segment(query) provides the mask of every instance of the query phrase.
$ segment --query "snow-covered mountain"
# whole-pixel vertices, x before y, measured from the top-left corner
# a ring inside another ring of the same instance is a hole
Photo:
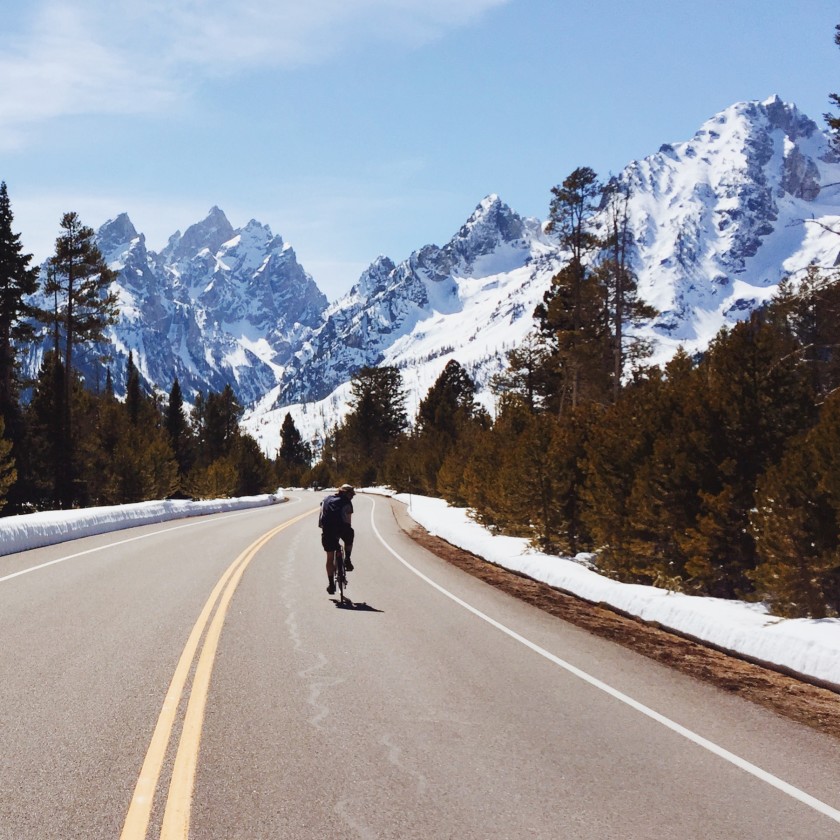
[[[840,164],[823,131],[793,106],[773,97],[763,102],[738,103],[712,118],[687,142],[663,145],[657,153],[628,165],[619,177],[631,188],[630,216],[635,245],[633,259],[641,296],[661,313],[640,332],[654,341],[654,361],[665,362],[680,344],[691,352],[701,351],[724,324],[740,320],[769,299],[784,276],[799,277],[808,265],[834,266],[840,252],[840,221]],[[533,328],[532,312],[566,257],[536,219],[521,219],[495,196],[489,196],[445,247],[426,246],[397,267],[384,256],[377,259],[350,292],[328,309],[325,322],[306,339],[277,387],[248,415],[248,427],[271,448],[276,444],[280,422],[290,403],[297,425],[316,437],[338,418],[348,396],[343,382],[361,364],[389,364],[399,366],[415,407],[450,358],[457,358],[479,384],[485,404],[492,409],[492,399],[486,388],[490,375],[504,364],[505,353]]]
[[[700,350],[723,324],[742,318],[772,295],[780,280],[787,275],[795,279],[812,262],[824,267],[833,266],[840,250],[840,236],[826,229],[840,222],[840,160],[830,148],[827,135],[794,107],[773,96],[764,102],[739,103],[713,117],[687,142],[662,146],[656,154],[628,166],[621,175],[631,188],[631,219],[637,245],[634,263],[642,296],[661,311],[652,330],[668,353],[678,342]]]
[[[119,300],[119,322],[112,328],[110,345],[85,355],[80,368],[91,381],[102,382],[100,355],[105,351],[105,365],[111,367],[118,393],[124,384],[125,361],[130,351],[140,372],[149,385],[168,392],[176,375],[188,400],[198,391],[219,391],[229,382],[244,405],[258,399],[273,387],[298,346],[303,333],[320,325],[327,299],[297,261],[294,250],[266,226],[254,221],[235,231],[222,211],[214,206],[204,220],[172,236],[160,254],[147,250],[143,234],[138,234],[126,213],[100,227],[96,239],[108,265],[119,274],[115,285]]]
[[[198,390],[219,390],[229,381],[244,404],[251,404],[245,423],[271,453],[277,448],[282,417],[289,410],[306,438],[322,435],[344,411],[350,376],[361,366],[384,364],[399,366],[408,391],[410,415],[450,358],[456,358],[480,385],[486,406],[493,408],[486,386],[491,375],[504,365],[506,352],[521,342],[534,325],[532,312],[567,257],[537,219],[520,217],[496,195],[489,195],[444,246],[425,245],[400,264],[380,255],[344,297],[330,304],[286,243],[256,220],[236,231],[219,208],[181,234],[175,233],[161,253],[150,252],[125,213],[98,230],[99,246],[116,271],[121,313],[110,343],[118,392],[128,350],[147,381],[165,392],[176,374],[188,399]],[[763,102],[738,103],[713,117],[688,141],[663,145],[655,154],[629,164],[619,177],[631,187],[630,220],[636,244],[632,255],[641,296],[661,313],[642,331],[656,342],[655,361],[665,361],[681,343],[690,351],[702,350],[722,325],[745,317],[769,298],[783,276],[798,277],[810,263],[834,266],[840,251],[840,212],[840,163],[822,130],[793,106],[774,97]],[[102,376],[97,360],[90,357],[87,376]]]
[[[479,330],[443,343],[423,341],[431,329],[440,333],[440,324],[447,323],[457,336],[474,316],[480,291],[484,302],[491,300],[493,311],[486,312],[483,325],[486,330],[501,319],[508,326],[523,314],[523,310],[504,306],[503,300],[509,296],[522,297],[522,287],[538,269],[534,259],[540,254],[550,262],[558,250],[542,232],[538,220],[520,218],[495,195],[483,200],[465,224],[445,246],[426,245],[398,266],[386,257],[379,257],[362,275],[350,292],[326,311],[324,324],[311,335],[286,369],[280,384],[279,399],[286,403],[321,399],[349,378],[350,373],[364,365],[395,364],[412,370],[422,357],[446,355],[447,348],[476,340]],[[495,336],[499,341],[485,347],[494,356],[504,336]],[[515,336],[507,332],[508,342]]]

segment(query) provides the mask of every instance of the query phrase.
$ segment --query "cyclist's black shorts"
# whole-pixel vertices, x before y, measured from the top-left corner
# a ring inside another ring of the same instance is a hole
[[[339,549],[339,542],[340,536],[339,532],[334,531],[322,530],[322,545],[325,551],[329,552],[333,552]]]
[[[322,529],[322,545],[325,551],[332,552],[339,549],[339,540],[343,541],[344,545],[345,555],[349,558],[352,550],[354,539],[354,530],[350,525],[344,524],[339,531],[328,529]]]

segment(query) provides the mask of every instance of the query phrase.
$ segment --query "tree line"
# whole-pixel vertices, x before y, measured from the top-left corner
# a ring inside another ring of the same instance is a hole
[[[639,297],[629,264],[624,192],[614,184],[599,184],[593,171],[579,168],[554,190],[550,222],[571,255],[534,313],[534,329],[525,342],[508,353],[506,366],[490,383],[497,404],[494,418],[476,401],[476,384],[456,359],[449,361],[409,422],[400,371],[395,368],[364,368],[353,377],[350,414],[328,437],[320,461],[306,476],[318,484],[349,480],[363,485],[386,484],[399,491],[435,495],[471,509],[476,519],[494,531],[525,537],[544,552],[572,555],[591,551],[600,571],[621,581],[659,585],[691,594],[764,601],[780,615],[821,617],[840,614],[840,275],[811,268],[800,283],[782,282],[773,301],[734,326],[722,329],[705,352],[694,358],[681,350],[663,367],[647,364],[650,349],[632,337],[628,328],[653,312]]]
[[[115,322],[118,302],[112,288],[114,276],[95,243],[93,230],[83,224],[76,213],[63,214],[54,254],[46,261],[43,283],[14,230],[12,209],[5,182],[0,185],[0,506],[5,514],[53,508],[117,504],[173,496],[213,497],[265,493],[277,485],[277,463],[265,457],[256,441],[242,431],[239,424],[243,411],[229,385],[219,393],[196,394],[188,412],[176,378],[167,397],[145,386],[130,352],[124,370],[125,393],[120,400],[115,395],[110,367],[101,388],[84,382],[75,362],[80,349],[102,344],[108,326]],[[36,347],[42,346],[47,345],[35,381],[25,380],[20,361]]]

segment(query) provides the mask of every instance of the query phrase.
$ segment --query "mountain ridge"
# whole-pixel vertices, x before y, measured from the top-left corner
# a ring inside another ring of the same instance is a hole
[[[459,359],[479,384],[481,399],[492,408],[488,379],[505,364],[505,354],[533,329],[533,310],[568,256],[539,219],[520,216],[495,194],[489,194],[443,246],[426,244],[398,263],[380,254],[341,298],[330,303],[284,239],[256,220],[235,229],[219,207],[213,206],[204,219],[174,233],[160,252],[151,252],[125,212],[101,226],[96,236],[107,262],[118,273],[119,323],[111,329],[109,345],[83,355],[82,372],[91,381],[104,381],[97,354],[111,348],[113,376],[119,393],[124,360],[130,351],[148,384],[166,392],[177,375],[186,398],[231,384],[249,410],[245,421],[269,452],[276,448],[282,414],[289,410],[307,437],[321,436],[340,418],[350,376],[363,365],[393,364],[402,370],[415,407],[450,357]],[[630,163],[618,177],[630,186],[630,220],[635,242],[631,256],[641,296],[661,313],[639,331],[656,345],[655,361],[665,361],[680,345],[699,353],[721,326],[745,317],[769,298],[784,275],[798,276],[811,262],[832,266],[840,253],[840,238],[825,229],[840,216],[840,165],[824,131],[795,107],[775,96],[762,101],[737,103],[708,119],[688,141],[663,144],[656,153]],[[37,371],[38,352],[29,359],[29,372]]]

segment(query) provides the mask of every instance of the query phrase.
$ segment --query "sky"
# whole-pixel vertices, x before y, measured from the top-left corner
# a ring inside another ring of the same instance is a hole
[[[0,180],[7,182],[15,224],[25,250],[41,261],[52,253],[62,213],[72,210],[94,228],[126,211],[153,251],[164,247],[170,235],[203,219],[213,205],[222,208],[235,228],[257,218],[294,248],[299,261],[331,300],[345,293],[379,254],[398,262],[426,244],[446,244],[485,196],[495,192],[519,214],[546,219],[551,189],[578,166],[590,166],[603,178],[668,143],[688,140],[709,117],[739,101],[781,96],[823,126],[831,92],[840,92],[840,51],[833,41],[840,14],[835,0],[699,0],[691,5],[656,0],[239,0],[30,0],[5,9],[0,41]]]

